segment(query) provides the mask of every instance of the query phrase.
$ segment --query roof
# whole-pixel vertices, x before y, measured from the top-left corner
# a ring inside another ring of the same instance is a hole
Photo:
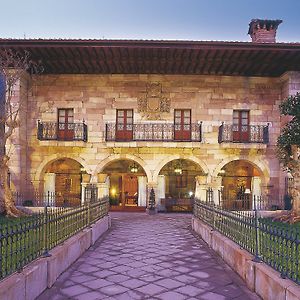
[[[285,71],[300,71],[300,43],[264,43],[216,41],[143,40],[121,40],[73,39],[0,39],[0,49],[9,48],[15,51],[30,51],[32,59],[43,63],[45,74],[192,74],[228,75],[249,76],[269,76],[273,77],[282,75]]]

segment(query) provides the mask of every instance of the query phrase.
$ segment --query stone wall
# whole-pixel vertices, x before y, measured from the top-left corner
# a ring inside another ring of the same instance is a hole
[[[284,182],[275,151],[276,139],[280,131],[281,122],[278,107],[283,95],[287,94],[292,87],[290,83],[290,75],[286,74],[281,78],[239,77],[229,76],[155,75],[44,75],[33,81],[35,85],[28,100],[28,108],[26,126],[26,138],[19,140],[27,145],[27,158],[24,164],[24,156],[11,162],[15,169],[17,164],[25,168],[27,181],[26,186],[37,188],[42,186],[43,173],[48,163],[60,157],[70,157],[81,163],[89,173],[95,175],[103,169],[104,163],[115,159],[126,158],[133,159],[143,166],[148,178],[148,182],[157,182],[157,177],[160,170],[168,161],[178,158],[190,159],[198,163],[209,177],[215,177],[223,166],[230,161],[238,159],[244,159],[252,163],[260,170],[265,191],[273,198],[283,194]],[[161,82],[161,97],[170,99],[171,107],[169,113],[162,113],[160,122],[174,122],[174,109],[192,109],[192,123],[203,122],[203,142],[105,142],[105,122],[116,122],[116,109],[134,109],[134,122],[149,122],[142,113],[137,112],[139,99],[145,97],[147,84],[151,82]],[[265,125],[269,122],[270,141],[269,145],[259,144],[237,144],[229,143],[218,144],[218,129],[222,122],[232,123],[233,109],[241,109],[250,110],[250,125]],[[88,127],[88,142],[37,141],[37,120],[57,122],[57,108],[74,108],[74,122],[81,122],[85,120]]]

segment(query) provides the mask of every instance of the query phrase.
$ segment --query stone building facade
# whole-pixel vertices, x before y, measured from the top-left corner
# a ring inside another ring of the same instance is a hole
[[[300,90],[300,73],[299,58],[300,44],[278,44],[268,38],[266,43],[260,40],[251,43],[213,42],[202,43],[162,42],[132,41],[120,42],[118,57],[114,51],[115,41],[98,41],[96,46],[90,41],[32,41],[0,40],[0,48],[30,49],[34,58],[42,57],[47,64],[43,75],[23,76],[16,92],[16,101],[22,102],[20,119],[21,127],[15,132],[11,145],[11,179],[13,188],[25,194],[34,190],[56,192],[72,194],[80,203],[84,188],[92,184],[98,187],[98,196],[108,195],[120,206],[146,206],[150,189],[154,188],[158,208],[163,198],[206,198],[208,187],[213,191],[213,202],[220,202],[220,190],[234,198],[245,192],[253,196],[260,196],[271,202],[282,198],[285,193],[285,174],[281,169],[276,154],[276,141],[284,121],[279,112],[278,106],[284,98]],[[278,24],[263,28],[275,35]],[[65,43],[62,55],[56,50]],[[250,28],[258,29],[252,21]],[[100,47],[102,52],[94,57]],[[132,46],[136,54],[130,53]],[[249,208],[254,208],[250,200]]]

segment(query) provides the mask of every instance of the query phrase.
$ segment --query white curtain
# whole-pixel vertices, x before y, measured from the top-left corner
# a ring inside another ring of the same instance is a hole
[[[146,190],[147,180],[146,176],[138,176],[138,206],[146,206]]]

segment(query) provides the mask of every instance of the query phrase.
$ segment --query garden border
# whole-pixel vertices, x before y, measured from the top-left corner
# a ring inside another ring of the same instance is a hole
[[[46,289],[51,287],[55,282],[61,273],[62,273],[73,263],[91,246],[111,227],[111,217],[108,215],[99,220],[88,228],[84,229],[61,244],[49,251],[50,257],[41,257],[30,263],[19,273],[15,273],[0,281],[0,299],[3,300],[22,299],[27,300],[34,300]]]
[[[258,263],[254,262],[254,256],[252,255],[237,244],[200,220],[194,216],[192,218],[192,229],[221,257],[244,281],[249,289],[257,294],[264,299],[273,300],[293,300],[300,299],[300,286],[295,283],[291,280],[281,278],[279,273],[270,267],[263,263]]]

